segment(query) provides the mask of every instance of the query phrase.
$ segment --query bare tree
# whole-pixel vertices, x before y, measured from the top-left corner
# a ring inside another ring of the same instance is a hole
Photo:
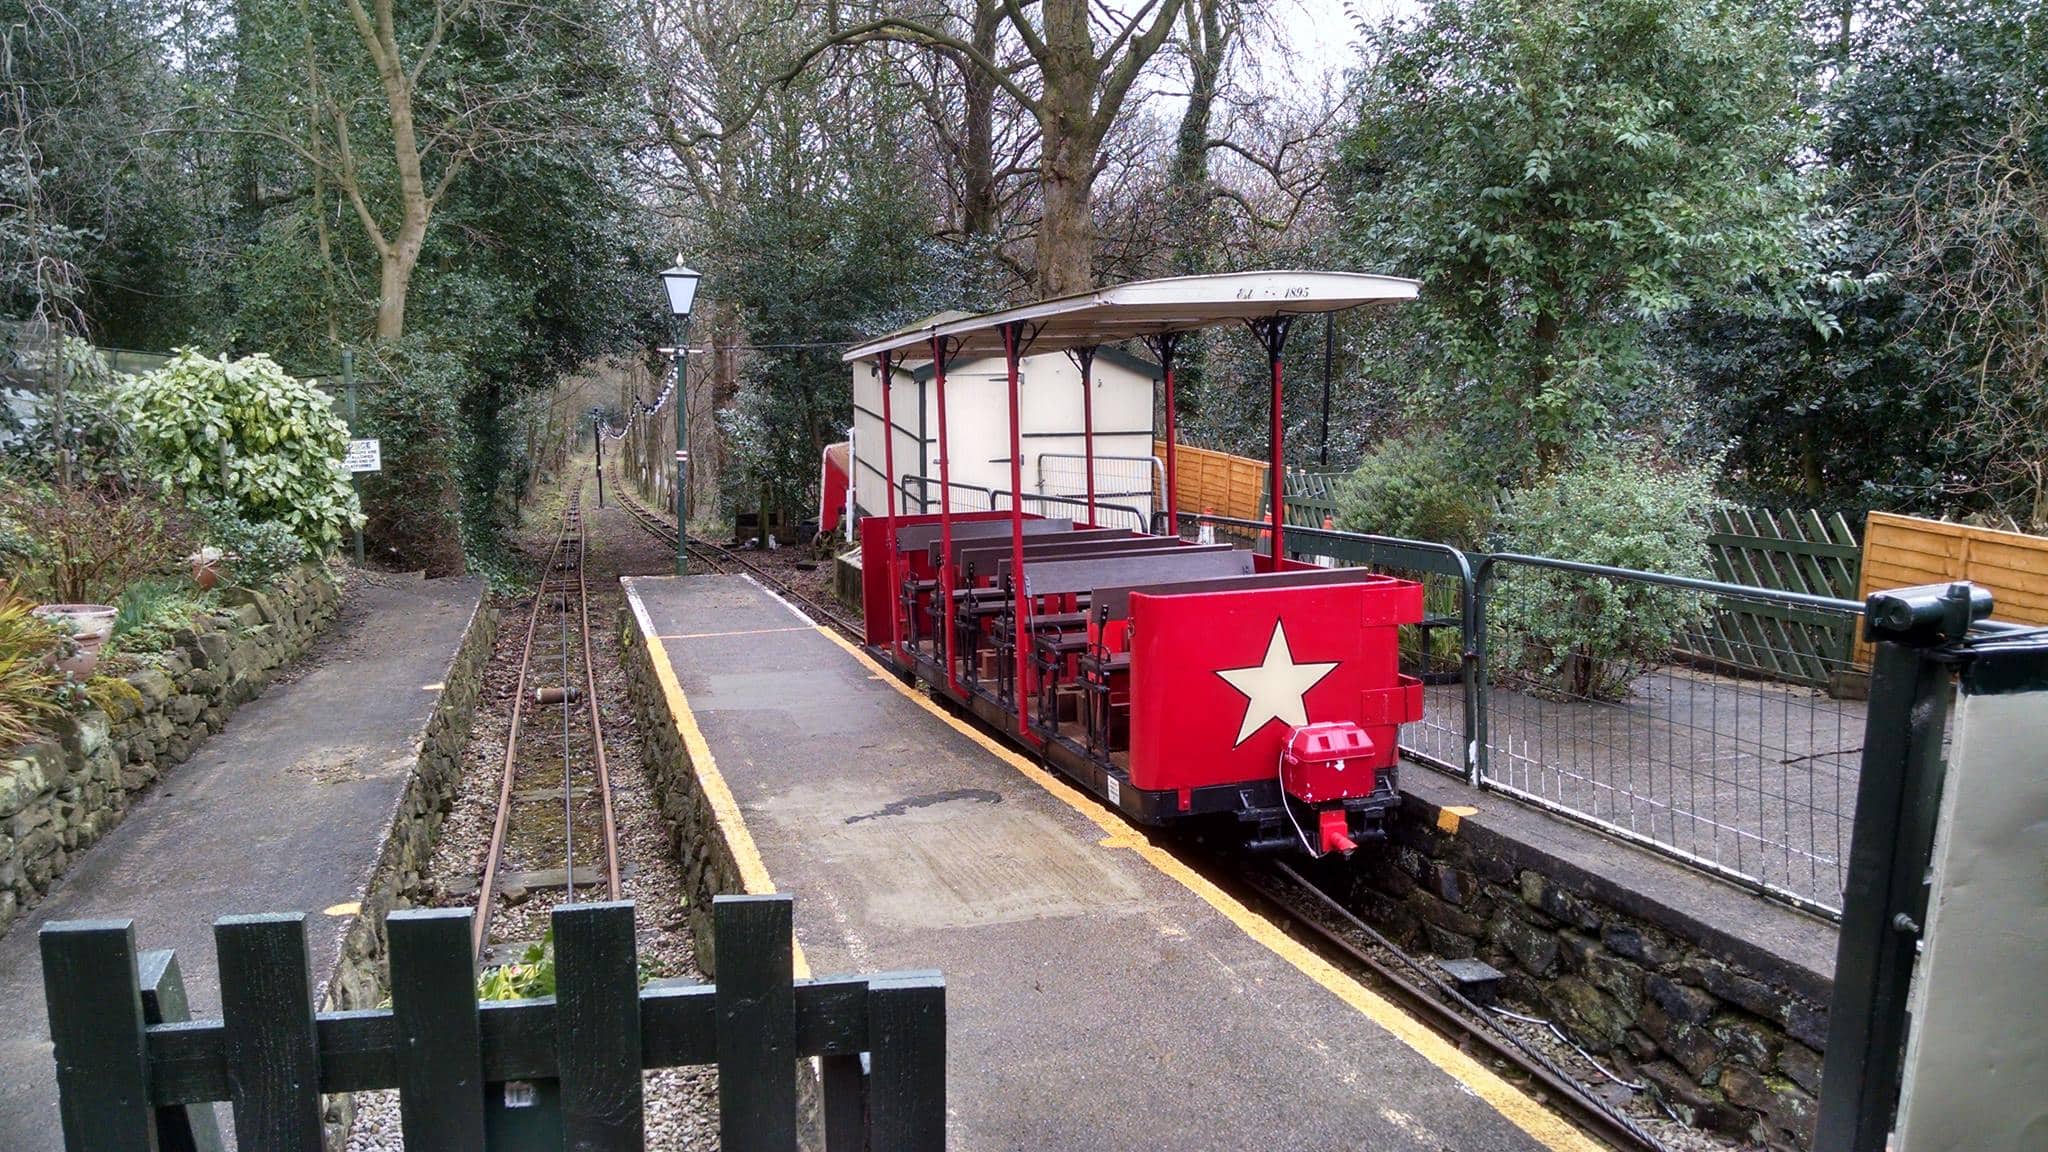
[[[1036,119],[1039,129],[1039,188],[1041,211],[1035,246],[1035,285],[1042,294],[1056,295],[1085,290],[1094,284],[1093,188],[1100,171],[1100,150],[1145,67],[1172,34],[1185,0],[1143,0],[1127,15],[1103,0],[1001,0],[1006,31],[1021,44],[1035,74],[1035,86],[937,21],[888,14],[838,30],[804,53],[780,79],[790,81],[820,55],[837,46],[879,42],[907,43],[942,49],[957,55]]]
[[[1928,314],[1943,317],[1938,339],[1944,354],[1976,387],[1976,402],[1961,416],[1960,427],[1976,458],[1975,484],[2027,531],[2048,532],[2048,178],[2038,146],[2048,119],[2038,103],[2015,106],[2003,132],[1990,142],[1960,147],[1927,171],[1900,204],[1910,248],[1912,274],[1936,305]]]

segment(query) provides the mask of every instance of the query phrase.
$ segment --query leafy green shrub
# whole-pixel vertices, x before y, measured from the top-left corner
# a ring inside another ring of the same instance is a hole
[[[1356,471],[1338,483],[1336,525],[1345,530],[1443,543],[1464,549],[1473,549],[1484,543],[1492,516],[1489,484],[1475,474],[1474,463],[1460,441],[1450,434],[1412,432],[1383,442],[1368,453]]]
[[[1712,489],[1719,461],[1681,465],[1659,460],[1644,447],[1598,441],[1582,450],[1564,470],[1508,496],[1501,517],[1502,550],[1694,578],[1709,578],[1708,513],[1720,504]],[[1709,607],[1705,595],[1671,587],[1577,575],[1552,569],[1510,564],[1500,574],[1489,605],[1490,645],[1500,660],[1541,690],[1590,699],[1620,699],[1636,676],[1663,659],[1682,634],[1703,624]]]
[[[184,348],[162,369],[131,379],[123,390],[147,475],[167,492],[177,488],[192,498],[231,500],[249,521],[282,523],[310,547],[323,551],[339,544],[345,530],[359,521],[361,512],[347,473],[342,466],[349,433],[327,397],[309,383],[291,377],[265,355],[218,361]]]
[[[556,994],[556,969],[552,928],[544,932],[542,939],[528,946],[518,961],[488,969],[480,975],[477,984],[479,1000],[504,1000],[536,998]]]
[[[185,580],[152,579],[135,582],[124,590],[116,601],[117,612],[108,646],[110,653],[162,652],[172,648],[177,630],[190,626],[192,618],[207,606],[207,598]]]
[[[56,693],[67,678],[49,666],[48,657],[60,645],[60,637],[53,627],[33,614],[33,604],[15,595],[10,587],[0,583],[0,751],[33,737],[46,722],[59,716],[65,710]]]
[[[237,506],[227,501],[210,501],[200,505],[199,510],[206,522],[206,541],[222,553],[226,574],[233,583],[248,587],[261,587],[306,558],[307,546],[287,525],[273,521],[253,521],[242,516]]]

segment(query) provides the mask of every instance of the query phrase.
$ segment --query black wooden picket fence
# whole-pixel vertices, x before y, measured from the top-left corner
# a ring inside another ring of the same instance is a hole
[[[945,1142],[944,983],[935,971],[795,981],[789,897],[718,897],[714,911],[716,985],[660,981],[640,987],[631,902],[580,904],[553,911],[558,993],[543,999],[477,1002],[471,956],[471,912],[461,909],[404,911],[387,918],[392,1004],[384,1010],[314,1013],[303,914],[232,916],[215,922],[223,1019],[189,1021],[175,957],[168,951],[136,953],[132,921],[53,922],[39,934],[66,1146],[69,1152],[211,1149],[222,1143],[211,1102],[229,1101],[239,1147],[270,1152],[320,1152],[323,1094],[397,1088],[406,1146],[438,1152],[511,1148],[640,1149],[644,1146],[643,1069],[717,1064],[721,1147],[730,1152],[793,1152],[798,1143],[798,1061],[818,1057],[827,1152],[939,1149]]]

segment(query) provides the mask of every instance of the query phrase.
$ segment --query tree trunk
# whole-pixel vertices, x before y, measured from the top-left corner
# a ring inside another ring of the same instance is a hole
[[[1036,109],[1041,138],[1040,181],[1042,212],[1037,241],[1036,285],[1044,297],[1086,291],[1094,286],[1093,262],[1095,231],[1092,215],[1092,193],[1100,139],[1096,127],[1095,93],[1101,75],[1090,34],[1088,0],[1047,0],[1042,4],[1045,50],[1041,63],[1043,90]]]
[[[962,226],[968,241],[994,241],[999,229],[998,202],[995,179],[993,117],[997,82],[984,70],[971,64],[961,65],[963,85]],[[997,52],[997,29],[1002,16],[1000,5],[990,0],[978,0],[970,43],[986,58],[994,59]]]

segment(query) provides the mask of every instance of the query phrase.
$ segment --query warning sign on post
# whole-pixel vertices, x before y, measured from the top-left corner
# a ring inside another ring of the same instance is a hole
[[[344,460],[344,466],[350,473],[377,472],[381,471],[381,455],[380,440],[376,438],[350,440]]]

